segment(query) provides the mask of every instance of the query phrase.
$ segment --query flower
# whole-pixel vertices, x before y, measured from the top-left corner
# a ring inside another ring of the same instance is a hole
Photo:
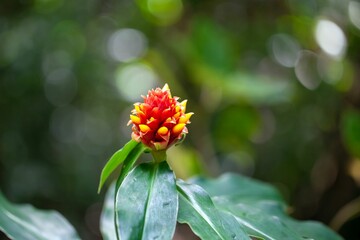
[[[131,113],[128,125],[132,124],[132,139],[142,143],[150,148],[154,151],[159,151],[167,149],[185,136],[188,132],[186,125],[190,123],[189,119],[194,113],[185,113],[187,100],[178,103],[178,97],[172,97],[170,90],[166,83],[162,89],[158,88],[150,90],[146,96],[142,96],[145,102],[141,103],[135,103],[134,108]]]

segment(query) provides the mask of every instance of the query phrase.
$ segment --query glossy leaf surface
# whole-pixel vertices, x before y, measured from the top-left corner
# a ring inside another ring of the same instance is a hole
[[[67,239],[69,240],[80,239],[72,225],[60,214],[58,212],[51,210],[39,210],[30,205],[13,204],[6,200],[0,191],[0,230],[4,232],[10,239],[42,240],[49,240],[47,239],[58,240]]]
[[[142,144],[138,144],[138,145],[134,147],[134,148],[128,155],[124,161],[122,166],[121,171],[116,183],[116,192],[119,187],[124,179],[130,171],[131,171],[140,155],[145,151],[146,147]]]
[[[224,239],[222,240],[231,239],[250,239],[241,226],[232,215],[225,212],[218,211],[215,207],[209,195],[201,187],[194,184],[188,184],[181,180],[176,181],[179,194],[179,207],[178,220],[179,222],[188,224],[196,235],[203,239]]]
[[[215,180],[209,180],[202,178],[193,179],[192,181],[201,186],[209,192],[216,207],[235,216],[238,221],[244,226],[248,234],[271,240],[279,239],[300,240],[306,239],[327,240],[338,240],[343,239],[330,229],[318,222],[310,221],[298,221],[288,216],[286,212],[287,208],[285,203],[276,189],[267,184],[238,175],[232,174],[226,174]]]
[[[212,197],[217,197],[221,196],[225,197],[229,199],[234,199],[234,202],[236,202],[240,199],[248,198],[275,200],[281,202],[283,202],[281,194],[274,187],[269,184],[261,182],[257,180],[246,177],[236,174],[225,174],[220,177],[216,179],[196,178],[191,179],[190,181],[204,188],[208,193]]]
[[[125,146],[113,154],[112,156],[106,164],[101,173],[100,180],[98,188],[98,192],[100,192],[103,185],[112,172],[122,163],[136,146],[141,144],[133,140],[130,140]]]
[[[117,230],[121,240],[136,239],[172,239],[175,230],[178,208],[178,198],[174,176],[166,161],[156,164],[141,164],[134,168],[125,178],[116,194],[115,212],[117,221]]]
[[[109,187],[109,188],[106,194],[106,196],[104,202],[100,219],[100,230],[102,234],[103,239],[106,240],[117,240],[115,225],[114,203],[115,191],[115,183]]]

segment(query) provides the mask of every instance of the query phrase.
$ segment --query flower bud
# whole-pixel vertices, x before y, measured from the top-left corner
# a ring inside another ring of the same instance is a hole
[[[143,144],[156,151],[160,151],[165,150],[183,138],[184,135],[188,133],[186,125],[190,123],[189,119],[194,113],[185,113],[187,100],[180,102],[178,101],[179,97],[172,97],[170,90],[166,83],[162,89],[158,88],[150,90],[146,96],[143,96],[144,102],[142,103],[135,103],[130,116],[130,120],[128,125],[132,124],[132,138],[137,141],[141,141]]]

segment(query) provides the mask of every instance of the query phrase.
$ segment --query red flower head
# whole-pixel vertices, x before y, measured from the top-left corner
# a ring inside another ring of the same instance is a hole
[[[189,119],[194,113],[185,113],[187,100],[178,103],[178,97],[172,97],[168,85],[166,84],[162,89],[158,88],[149,91],[146,97],[142,96],[144,99],[144,103],[135,103],[132,111],[130,117],[129,125],[133,123],[132,130],[132,138],[137,141],[140,141],[153,150],[160,151],[168,148],[180,140],[187,132],[186,124],[190,123]]]

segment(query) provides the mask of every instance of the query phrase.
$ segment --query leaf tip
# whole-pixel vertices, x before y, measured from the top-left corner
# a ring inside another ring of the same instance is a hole
[[[98,187],[97,194],[100,194],[103,184],[100,182]]]

